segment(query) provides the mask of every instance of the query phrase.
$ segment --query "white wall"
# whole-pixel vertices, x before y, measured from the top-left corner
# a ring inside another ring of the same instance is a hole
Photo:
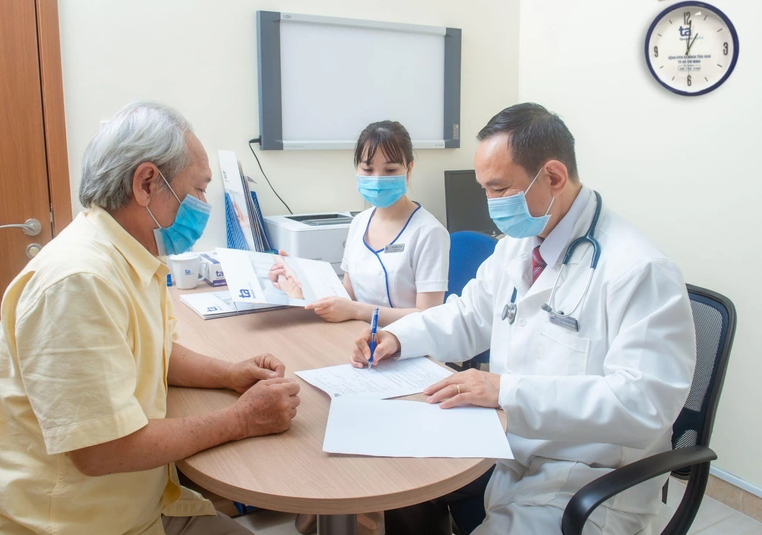
[[[443,170],[471,168],[477,131],[499,110],[516,102],[518,59],[518,0],[501,1],[443,2],[439,0],[324,0],[317,2],[306,0],[59,0],[63,72],[72,195],[75,212],[82,209],[77,201],[82,154],[89,140],[97,133],[100,121],[111,117],[121,106],[135,99],[156,99],[175,106],[189,118],[208,153],[215,180],[208,190],[210,202],[214,204],[212,219],[197,248],[201,250],[224,244],[223,195],[217,160],[217,149],[234,150],[248,175],[258,180],[257,192],[265,215],[285,213],[285,209],[266,185],[245,142],[259,135],[256,40],[256,10],[268,10],[462,28],[463,32],[462,50],[461,149],[418,150],[411,195],[444,222]],[[295,212],[361,209],[364,203],[356,191],[351,150],[306,152],[264,151],[259,153],[263,167],[277,190]],[[389,76],[395,76],[393,66],[382,66],[389,69]]]
[[[739,32],[740,56],[735,71],[723,86],[708,95],[690,98],[673,95],[653,80],[645,64],[642,47],[650,22],[663,9],[674,3],[649,0],[621,0],[605,2],[598,0],[529,0],[521,3],[519,101],[538,101],[563,116],[577,140],[577,153],[582,181],[600,191],[606,204],[647,231],[682,268],[686,281],[721,292],[733,300],[738,310],[738,329],[711,443],[720,457],[715,465],[757,486],[762,486],[762,465],[757,448],[762,441],[762,387],[762,364],[758,322],[762,292],[757,279],[760,267],[758,210],[762,194],[762,184],[754,164],[760,150],[762,115],[759,70],[762,43],[757,36],[757,23],[762,17],[762,3],[745,0],[716,0],[712,2],[729,16]]]

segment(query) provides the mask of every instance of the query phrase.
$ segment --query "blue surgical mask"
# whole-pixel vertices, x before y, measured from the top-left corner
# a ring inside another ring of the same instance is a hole
[[[537,236],[544,230],[550,217],[549,212],[555,198],[553,197],[544,216],[533,217],[529,211],[526,199],[526,194],[537,179],[542,169],[540,169],[526,190],[515,195],[504,197],[488,199],[488,206],[490,217],[502,233],[514,238],[524,238]]]
[[[154,230],[154,234],[160,256],[164,256],[183,253],[188,251],[202,235],[208,221],[211,209],[211,205],[189,194],[181,201],[167,181],[160,170],[159,173],[180,205],[174,223],[169,227],[163,229],[147,206],[149,213],[158,227]]]
[[[385,208],[390,206],[399,200],[406,192],[406,174],[394,176],[371,176],[357,175],[357,183],[358,191],[367,202],[376,207],[381,208]]]

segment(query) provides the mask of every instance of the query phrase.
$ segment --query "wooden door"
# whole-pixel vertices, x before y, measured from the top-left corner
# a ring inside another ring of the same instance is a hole
[[[54,0],[0,0],[0,173],[0,293],[4,292],[8,284],[23,268],[31,256],[52,239],[53,235],[72,220],[68,181],[61,81],[57,5]],[[37,221],[25,229],[14,227],[30,220]],[[54,228],[54,213],[58,227]]]

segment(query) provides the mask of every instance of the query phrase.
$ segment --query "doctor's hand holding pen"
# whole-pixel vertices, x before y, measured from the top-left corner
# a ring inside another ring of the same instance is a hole
[[[400,345],[399,341],[395,335],[386,331],[378,330],[376,334],[376,343],[373,355],[372,365],[375,366],[382,360],[392,357],[400,351]],[[356,339],[353,353],[350,358],[350,364],[356,368],[364,368],[368,366],[371,358],[370,342],[372,335],[371,327],[367,327],[363,331],[359,338]]]
[[[443,380],[428,387],[423,392],[429,403],[439,403],[441,408],[445,409],[460,406],[469,405],[493,408],[499,408],[500,375],[473,369],[464,372],[456,373]],[[393,356],[400,351],[401,346],[399,341],[395,335],[387,331],[379,330],[376,335],[376,346],[373,355],[372,365],[376,365],[380,361]],[[364,329],[360,337],[356,339],[350,363],[354,368],[363,368],[369,365],[371,357],[370,345],[372,332],[370,327]]]

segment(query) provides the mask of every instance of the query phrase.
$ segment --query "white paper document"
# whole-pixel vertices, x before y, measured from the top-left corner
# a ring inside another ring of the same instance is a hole
[[[425,388],[451,375],[452,371],[435,363],[424,357],[403,360],[382,360],[378,365],[371,368],[358,369],[348,364],[294,372],[297,376],[327,393],[333,398],[345,397],[373,399],[384,399],[421,393]]]
[[[468,407],[441,409],[438,405],[412,401],[338,398],[332,399],[322,451],[333,453],[388,457],[435,457],[513,459],[513,455],[505,433],[495,409]]]
[[[218,248],[216,252],[222,267],[232,299],[236,302],[253,304],[266,303],[277,305],[302,306],[314,302],[323,297],[336,296],[349,299],[349,295],[329,262],[241,250]]]

